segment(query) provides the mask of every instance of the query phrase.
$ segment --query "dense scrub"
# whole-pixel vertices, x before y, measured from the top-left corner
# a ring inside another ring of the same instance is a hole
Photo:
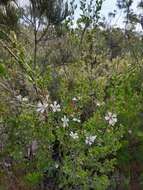
[[[142,126],[143,120],[143,77],[142,54],[142,40],[139,35],[129,30],[126,36],[123,30],[113,28],[109,30],[91,22],[93,18],[89,20],[82,15],[78,22],[77,28],[69,28],[66,22],[62,25],[52,23],[48,29],[48,35],[36,44],[31,43],[29,36],[33,38],[31,26],[21,25],[18,35],[13,29],[0,28],[0,113],[0,189],[45,190],[112,190],[143,189],[142,179],[143,173],[142,158],[143,148],[143,130]],[[83,31],[82,24],[94,24]],[[98,22],[98,11],[100,11],[100,5],[99,3],[96,15]],[[43,31],[37,31],[38,38]]]

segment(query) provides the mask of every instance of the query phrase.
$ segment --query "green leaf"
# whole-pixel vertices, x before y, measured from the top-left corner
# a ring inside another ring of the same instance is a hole
[[[6,33],[0,30],[0,38],[1,40],[5,40],[9,38],[8,37]]]
[[[0,76],[5,76],[6,74],[6,69],[1,63],[0,65]]]
[[[41,173],[39,172],[31,172],[33,173],[29,173],[25,176],[25,180],[28,184],[34,186],[32,185],[36,185],[41,181],[42,177]]]

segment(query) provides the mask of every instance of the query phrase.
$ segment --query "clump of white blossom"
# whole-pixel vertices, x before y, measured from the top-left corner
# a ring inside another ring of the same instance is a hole
[[[108,112],[105,116],[105,120],[108,121],[109,125],[114,126],[117,122],[117,115],[112,113],[113,112]]]

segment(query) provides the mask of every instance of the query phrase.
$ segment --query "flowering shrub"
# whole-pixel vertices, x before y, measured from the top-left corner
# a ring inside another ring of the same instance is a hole
[[[38,103],[38,107],[33,105],[30,108],[30,103],[25,104],[21,109],[19,114],[11,117],[5,121],[8,132],[3,150],[3,154],[7,152],[9,157],[11,160],[10,168],[14,167],[17,172],[21,170],[23,166],[27,170],[25,179],[29,178],[31,175],[33,176],[35,172],[42,177],[37,179],[44,179],[44,174],[46,172],[47,186],[51,179],[52,186],[61,189],[68,188],[70,189],[78,187],[83,188],[89,188],[106,189],[109,184],[108,174],[114,169],[116,151],[120,148],[121,145],[119,141],[122,136],[122,127],[119,122],[116,126],[112,126],[112,123],[107,123],[102,114],[103,111],[98,110],[93,116],[83,123],[76,122],[75,118],[73,119],[69,114],[62,111],[62,104],[60,105],[56,103],[50,105],[56,105],[54,111],[44,100],[43,103]],[[36,175],[32,183],[37,183],[35,180]],[[53,179],[49,178],[52,174]],[[56,112],[57,106],[58,108],[58,112]]]
[[[37,86],[38,92],[29,92],[25,95],[16,93],[11,94],[4,90],[2,96],[6,96],[9,98],[1,102],[1,107],[7,108],[12,111],[8,112],[5,109],[0,121],[4,124],[1,129],[2,133],[1,140],[1,163],[3,167],[2,173],[8,171],[12,172],[15,177],[21,179],[22,183],[23,184],[38,186],[43,184],[46,188],[57,189],[95,189],[102,190],[107,189],[110,183],[109,175],[114,169],[116,162],[116,153],[121,147],[121,140],[124,134],[123,125],[118,118],[118,114],[114,109],[114,113],[107,111],[114,108],[94,99],[92,103],[90,103],[91,97],[85,91],[79,95],[78,93],[73,96],[65,89],[66,95],[62,94],[60,98],[53,100],[48,90],[44,89],[44,90]],[[88,113],[88,105],[93,106],[90,116],[85,113],[85,108]],[[27,88],[34,84],[27,80],[26,82]],[[64,81],[61,81],[61,88],[65,85]],[[80,82],[84,85],[84,80]]]

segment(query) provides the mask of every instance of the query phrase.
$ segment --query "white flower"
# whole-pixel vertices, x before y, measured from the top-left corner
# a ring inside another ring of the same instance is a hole
[[[128,133],[131,134],[132,134],[132,130],[128,130]]]
[[[61,111],[60,105],[56,103],[58,102],[54,101],[54,103],[49,106],[52,108],[53,112],[57,112]]]
[[[24,102],[27,102],[29,100],[27,99],[29,98],[26,97],[22,98],[23,103]]]
[[[72,101],[76,101],[75,102],[79,100],[75,97],[74,98],[73,96]]]
[[[91,136],[87,136],[85,142],[86,144],[91,145],[92,145],[97,137],[96,135],[94,136],[93,136],[89,135]]]
[[[71,131],[70,134],[70,136],[74,139],[78,139],[79,138],[77,133],[75,131],[75,133]]]
[[[55,168],[58,169],[59,168],[59,164],[57,163],[55,163]]]
[[[101,102],[97,100],[96,102],[96,106],[99,107],[103,106],[104,104],[104,102]]]
[[[17,96],[16,97],[16,98],[18,101],[22,101],[22,97],[23,96],[19,95]]]
[[[65,116],[61,119],[63,123],[63,126],[64,128],[69,126],[68,122],[69,124],[69,119]]]
[[[109,125],[114,126],[116,124],[117,120],[117,115],[110,112],[108,112],[105,117],[105,120],[109,122]]]
[[[48,104],[47,103],[43,103],[43,105],[40,101],[37,106],[37,112],[44,113],[44,110],[45,112],[48,106]]]
[[[81,121],[81,120],[77,118],[73,118],[73,121],[80,123]]]
[[[22,102],[27,102],[28,100],[28,98],[26,97],[22,97],[22,95],[18,95],[17,97],[16,95],[16,99],[21,102],[24,101]]]

